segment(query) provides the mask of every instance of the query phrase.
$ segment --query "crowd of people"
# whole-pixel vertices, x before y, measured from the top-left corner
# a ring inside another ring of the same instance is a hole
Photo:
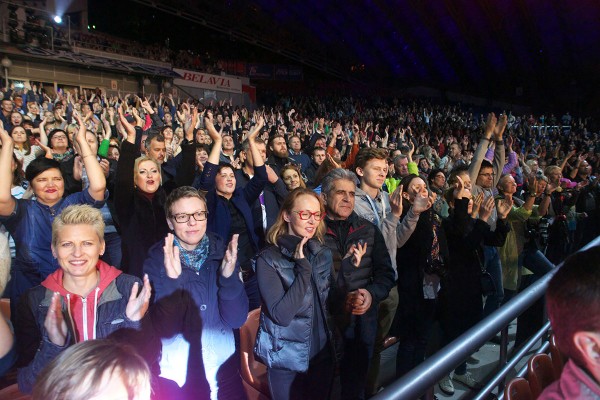
[[[37,46],[59,50],[70,50],[74,47],[79,48],[84,48],[168,63],[175,67],[219,74],[225,70],[221,60],[214,54],[186,49],[187,50],[169,48],[168,40],[164,43],[145,44],[136,41],[126,40],[96,30],[95,26],[84,29],[74,20],[60,24],[54,22],[48,14],[24,7],[10,6],[7,21],[8,36],[12,44]]]
[[[396,376],[402,376],[424,360],[436,320],[441,330],[442,344],[449,343],[599,234],[598,170],[600,155],[594,121],[565,114],[561,117],[484,113],[458,105],[437,105],[423,101],[339,96],[324,98],[286,96],[252,110],[225,101],[205,103],[161,93],[147,97],[90,92],[61,92],[52,98],[35,86],[23,92],[4,88],[0,112],[0,222],[5,229],[0,286],[10,300],[16,342],[0,343],[0,373],[17,365],[19,389],[36,394],[48,387],[52,366],[76,343],[105,339],[130,344],[149,364],[155,398],[246,398],[239,373],[240,357],[235,332],[244,324],[249,311],[262,308],[254,355],[267,366],[272,399],[329,399],[335,390],[344,399],[362,399],[377,393],[381,353],[387,336],[397,336]],[[517,346],[543,325],[543,309],[534,306],[518,320]],[[468,371],[466,361],[438,384],[445,393],[454,393],[454,382],[476,389],[480,385]]]

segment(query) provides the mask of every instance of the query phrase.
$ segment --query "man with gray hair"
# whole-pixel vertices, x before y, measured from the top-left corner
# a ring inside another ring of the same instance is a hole
[[[387,297],[395,282],[394,272],[382,233],[377,226],[365,219],[358,216],[354,211],[357,177],[353,172],[339,168],[327,173],[322,182],[322,195],[326,209],[326,227],[325,245],[332,251],[335,282],[332,288],[332,306],[330,310],[343,337],[344,354],[340,364],[341,399],[363,399],[365,395],[365,385],[370,358],[372,357],[377,328],[377,314],[378,304]]]

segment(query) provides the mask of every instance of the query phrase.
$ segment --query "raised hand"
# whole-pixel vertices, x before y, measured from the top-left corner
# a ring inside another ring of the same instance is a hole
[[[454,184],[455,188],[453,194],[455,199],[470,198],[471,194],[470,189],[466,188],[464,183],[461,177],[460,176],[456,176],[457,182]]]
[[[40,140],[36,138],[35,140],[35,144],[44,150],[45,154],[45,158],[52,159],[53,157],[53,152],[51,148],[43,144]]]
[[[52,296],[50,305],[44,321],[44,326],[49,340],[54,344],[61,347],[65,346],[68,330],[62,311],[61,302],[61,295],[56,291]]]
[[[225,255],[222,261],[221,268],[221,275],[225,278],[230,277],[233,273],[235,269],[237,259],[238,245],[238,240],[239,234],[233,234],[231,240],[228,245]]]
[[[303,259],[305,257],[303,252],[303,248],[306,243],[307,243],[308,239],[308,237],[304,236],[301,241],[296,247],[294,254],[294,259],[299,260],[299,259]]]
[[[403,188],[400,184],[397,189],[390,195],[389,199],[392,213],[397,217],[399,217],[402,215],[403,207],[402,197],[403,189]]]
[[[495,127],[493,132],[494,136],[494,140],[499,141],[501,141],[503,137],[503,134],[507,125],[507,115],[502,113]]]
[[[265,121],[264,120],[264,116],[260,115],[257,120],[256,124],[249,133],[248,138],[250,140],[254,141],[256,137],[257,137],[261,130],[264,126]]]
[[[132,321],[138,321],[142,319],[149,307],[149,303],[152,291],[147,273],[146,273],[143,279],[143,286],[141,291],[139,291],[139,283],[135,282],[132,287],[130,296],[127,304],[125,313],[128,319]]]
[[[497,119],[494,113],[489,113],[491,114],[488,114],[484,128],[484,138],[490,139],[492,135],[497,124]]]
[[[0,119],[0,141],[4,147],[5,146],[13,145],[14,143],[12,138],[9,134],[4,128],[4,124]]]
[[[495,206],[495,202],[493,196],[488,196],[490,197],[485,198],[480,208],[479,213],[479,218],[485,222],[489,219]]]
[[[512,135],[510,135],[507,139],[506,143],[506,147],[510,150],[512,150],[512,147],[514,143],[514,139]]]
[[[154,112],[154,111],[149,102],[145,97],[144,100],[141,104],[141,105],[145,111],[149,114],[153,114]]]
[[[108,160],[106,159],[101,159],[99,162],[99,164],[101,168],[103,173],[104,173],[105,177],[108,177],[110,169],[110,164]]]
[[[508,215],[512,208],[513,202],[512,198],[504,198],[506,199],[502,199],[498,200],[496,207],[497,207],[498,218],[501,219],[505,219]]]
[[[477,218],[480,209],[483,202],[484,197],[483,192],[481,192],[473,199],[473,203],[471,215],[472,218]]]
[[[419,214],[429,209],[431,206],[429,199],[429,196],[427,190],[423,190],[422,192],[417,194],[412,205],[412,208],[413,212]]]
[[[358,267],[367,249],[367,243],[365,242],[363,243],[359,242],[356,244],[352,244],[348,250],[348,251],[344,257],[344,259],[349,258],[347,257],[352,257],[351,262],[354,267]]]
[[[165,244],[163,248],[164,254],[164,259],[165,269],[168,277],[173,279],[177,279],[181,274],[182,270],[180,258],[180,252],[178,247],[174,245],[174,234],[169,233],[165,239]]]
[[[339,164],[335,161],[331,155],[332,154],[327,153],[326,157],[328,162],[332,165],[334,169],[341,168],[340,164]]]
[[[279,179],[279,177],[272,167],[268,165],[265,165],[266,168],[268,181],[272,184],[276,183]]]

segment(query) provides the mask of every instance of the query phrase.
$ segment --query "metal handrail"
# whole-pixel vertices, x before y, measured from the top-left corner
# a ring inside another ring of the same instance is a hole
[[[388,400],[392,399],[409,400],[418,398],[437,383],[441,378],[447,375],[455,368],[523,312],[529,308],[533,303],[543,296],[551,278],[562,265],[562,262],[558,267],[553,269],[529,287],[502,306],[494,313],[483,320],[402,377],[392,383],[372,398],[374,400]],[[599,236],[581,250],[600,245],[600,236]],[[486,389],[490,386],[488,393],[493,390],[493,386],[487,385]]]

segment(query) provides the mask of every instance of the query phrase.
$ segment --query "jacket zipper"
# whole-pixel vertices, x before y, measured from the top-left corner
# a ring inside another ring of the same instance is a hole
[[[83,341],[87,341],[88,339],[88,332],[87,313],[87,299],[83,297],[82,296],[83,316]]]

